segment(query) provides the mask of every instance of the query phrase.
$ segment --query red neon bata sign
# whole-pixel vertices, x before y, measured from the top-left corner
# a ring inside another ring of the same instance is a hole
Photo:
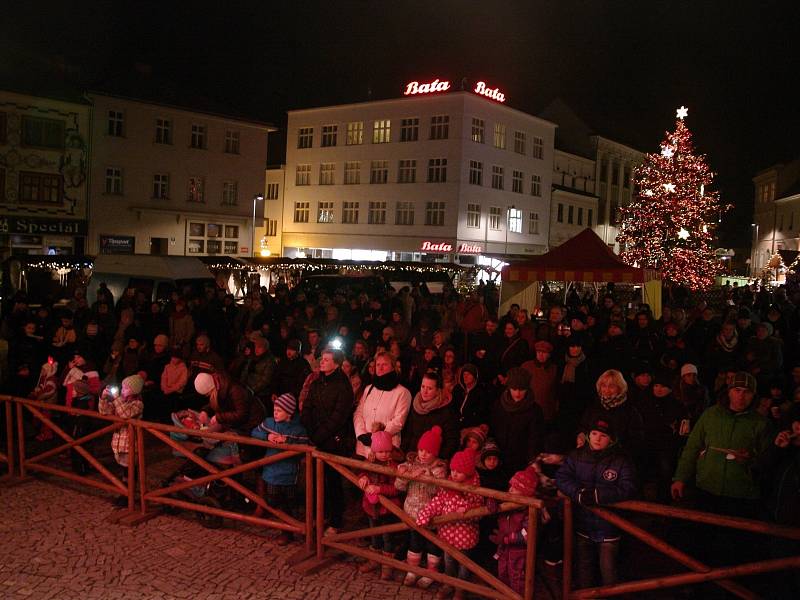
[[[494,100],[501,103],[505,102],[505,95],[497,88],[489,88],[484,81],[478,81],[473,91],[477,94]]]
[[[417,81],[413,81],[407,84],[403,95],[412,95],[433,93],[446,91],[450,89],[451,85],[449,81],[442,81],[436,79],[431,82],[421,84]]]

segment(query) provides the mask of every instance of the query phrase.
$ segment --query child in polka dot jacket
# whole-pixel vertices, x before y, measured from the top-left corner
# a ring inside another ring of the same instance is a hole
[[[434,517],[451,513],[464,513],[472,509],[479,508],[485,503],[483,497],[477,494],[446,489],[441,489],[437,494],[418,514],[417,525],[426,526]],[[438,527],[438,536],[460,551],[469,551],[477,545],[479,538],[479,519],[472,518],[449,522]],[[455,482],[479,487],[480,483],[476,470],[476,453],[468,448],[455,454],[450,461],[450,479]],[[454,557],[445,554],[445,573],[466,581],[469,576],[469,570],[464,566],[458,564]],[[443,600],[451,597],[454,589],[446,584],[436,594],[437,600]],[[463,599],[463,591],[458,589],[452,597],[456,600]]]

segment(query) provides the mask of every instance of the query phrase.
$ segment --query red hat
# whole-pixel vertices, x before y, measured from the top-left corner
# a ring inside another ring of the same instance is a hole
[[[442,430],[440,426],[436,425],[429,430],[425,432],[420,438],[417,445],[417,450],[425,450],[436,456],[438,456],[441,447],[442,439]]]
[[[382,430],[372,433],[371,439],[371,449],[373,452],[390,451],[392,450],[392,436],[387,432]]]
[[[538,483],[538,475],[532,467],[529,467],[514,474],[510,481],[510,485],[527,496],[533,496],[536,490]]]
[[[454,454],[450,462],[450,467],[451,471],[457,471],[468,476],[474,475],[476,467],[476,456],[475,452],[468,448]]]
[[[552,353],[554,348],[552,344],[545,340],[539,340],[534,344],[534,348],[536,352],[541,352]]]

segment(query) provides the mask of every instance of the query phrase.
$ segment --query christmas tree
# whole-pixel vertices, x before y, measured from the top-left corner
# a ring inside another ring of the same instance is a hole
[[[659,270],[665,280],[697,290],[710,287],[721,267],[712,247],[714,232],[719,219],[731,207],[721,205],[718,192],[708,190],[714,178],[703,156],[694,153],[689,130],[684,121],[688,111],[684,106],[678,109],[675,131],[666,133],[659,154],[647,154],[642,165],[634,171],[633,180],[637,194],[629,205],[620,209],[621,217],[620,233],[616,238],[623,250],[621,256],[629,264]]]

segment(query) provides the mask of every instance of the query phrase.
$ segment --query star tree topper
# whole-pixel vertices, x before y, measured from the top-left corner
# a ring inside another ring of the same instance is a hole
[[[677,118],[683,120],[688,114],[688,108],[682,105],[681,107],[677,109],[676,114]]]

